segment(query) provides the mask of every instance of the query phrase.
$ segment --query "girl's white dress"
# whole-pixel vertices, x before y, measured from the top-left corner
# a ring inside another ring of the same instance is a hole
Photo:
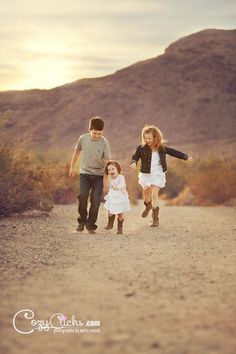
[[[165,185],[166,181],[165,174],[161,165],[159,153],[157,151],[153,151],[152,153],[151,164],[151,169],[150,173],[144,173],[140,172],[139,174],[139,178],[138,182],[144,189],[149,187],[152,185],[159,186],[157,187],[163,188]]]
[[[126,189],[126,185],[124,176],[119,174],[116,178],[110,178],[109,185],[109,191],[107,195],[105,197],[105,202],[104,207],[109,210],[110,214],[118,214],[129,211],[131,210],[130,205],[128,193]],[[115,186],[119,188],[118,190],[114,190],[111,186]]]

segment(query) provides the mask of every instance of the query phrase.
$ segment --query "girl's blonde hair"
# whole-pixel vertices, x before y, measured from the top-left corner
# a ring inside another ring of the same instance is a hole
[[[151,126],[145,126],[142,130],[142,145],[145,145],[144,136],[146,134],[152,134],[154,139],[153,143],[154,145],[157,149],[163,146],[164,142],[163,135],[159,128],[153,125],[149,125]]]

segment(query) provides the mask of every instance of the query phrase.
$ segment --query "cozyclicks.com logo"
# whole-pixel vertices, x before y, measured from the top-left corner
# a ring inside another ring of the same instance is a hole
[[[86,333],[92,333],[90,334],[100,333],[100,329],[101,323],[97,320],[88,320],[84,321],[77,319],[75,315],[72,315],[69,319],[69,317],[62,313],[55,313],[51,315],[48,319],[36,319],[34,312],[30,309],[24,309],[19,311],[14,315],[13,320],[13,326],[16,331],[21,334],[28,335],[34,333],[35,331],[46,332],[53,331],[53,333],[63,333],[61,334],[70,333],[75,333],[79,334]]]

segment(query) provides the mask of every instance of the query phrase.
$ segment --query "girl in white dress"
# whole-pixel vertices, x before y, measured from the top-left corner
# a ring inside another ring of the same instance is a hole
[[[151,226],[155,227],[159,226],[159,202],[158,198],[160,189],[164,187],[166,182],[165,173],[167,170],[166,154],[180,159],[187,160],[193,160],[188,155],[172,148],[165,146],[162,133],[157,127],[152,125],[153,126],[145,126],[142,131],[142,144],[138,146],[136,151],[132,158],[131,168],[135,169],[139,160],[141,160],[141,170],[139,174],[139,184],[142,186],[144,199],[145,209],[142,214],[142,217],[146,217],[151,209],[152,211],[152,222]]]
[[[124,219],[123,214],[125,212],[130,211],[130,206],[129,197],[126,189],[126,185],[124,176],[120,174],[121,170],[121,167],[119,163],[115,161],[109,161],[105,167],[104,186],[104,191],[108,194],[104,197],[105,201],[104,207],[108,210],[108,223],[105,229],[109,230],[113,228],[115,217],[117,214],[118,226],[117,233],[122,235],[123,231],[123,223]]]

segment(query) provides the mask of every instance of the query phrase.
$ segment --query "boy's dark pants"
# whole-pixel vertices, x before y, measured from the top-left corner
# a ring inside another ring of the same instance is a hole
[[[96,223],[98,215],[99,206],[103,188],[103,176],[84,174],[80,174],[79,179],[80,188],[79,197],[78,195],[79,201],[78,210],[79,214],[78,223],[86,226],[87,230],[95,230],[97,227]],[[88,200],[90,194],[90,201],[91,203],[89,211],[89,216],[87,210],[88,204]]]

